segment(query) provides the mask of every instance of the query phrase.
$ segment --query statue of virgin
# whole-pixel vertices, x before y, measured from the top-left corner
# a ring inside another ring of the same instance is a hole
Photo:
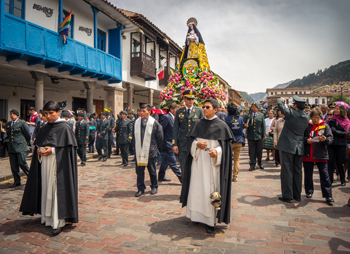
[[[200,66],[202,70],[205,68],[210,71],[209,63],[208,61],[203,39],[199,31],[196,26],[197,26],[197,21],[195,18],[191,18],[187,21],[188,31],[186,37],[184,51],[183,49],[182,55],[180,61],[181,64],[183,60],[188,59],[198,59]]]

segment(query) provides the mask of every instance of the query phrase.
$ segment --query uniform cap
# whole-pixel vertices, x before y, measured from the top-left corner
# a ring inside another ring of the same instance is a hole
[[[85,116],[83,112],[82,114],[81,112],[76,115],[79,116],[84,117]]]
[[[305,103],[305,100],[304,100],[298,96],[296,95],[294,95],[293,98],[294,103]]]
[[[307,102],[305,105],[305,108],[310,108],[310,106]]]
[[[328,107],[331,108],[335,108],[335,103],[334,102],[329,104],[328,103]]]
[[[110,115],[109,114],[109,112],[108,111],[104,111],[102,114],[106,116]]]
[[[127,111],[128,114],[133,114],[133,112],[131,111]]]
[[[122,114],[123,114],[127,115],[129,113],[125,110],[123,110],[119,113]]]
[[[10,113],[12,113],[18,116],[19,116],[19,114],[18,110],[14,109],[10,109]]]
[[[68,113],[70,112],[64,111],[61,113],[61,117],[69,117],[70,114]]]
[[[193,98],[193,100],[196,96],[196,91],[189,89],[190,90],[186,90],[183,92],[183,96],[186,98]]]

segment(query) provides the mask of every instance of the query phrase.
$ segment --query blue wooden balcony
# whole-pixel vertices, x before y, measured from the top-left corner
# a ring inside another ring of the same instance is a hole
[[[108,80],[109,83],[119,83],[122,79],[122,67],[120,59],[112,55],[95,48],[86,45],[71,38],[67,38],[68,42],[65,46],[61,37],[58,33],[27,21],[7,13],[1,12],[0,19],[0,55],[4,56],[10,61],[18,59],[27,61],[28,65],[43,64],[47,68],[58,68],[59,72],[70,71],[70,75],[81,75],[85,77],[97,78],[99,80]]]

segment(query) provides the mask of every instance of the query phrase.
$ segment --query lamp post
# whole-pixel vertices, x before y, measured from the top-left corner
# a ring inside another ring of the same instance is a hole
[[[342,92],[343,88],[343,83],[340,84],[341,90],[341,101],[343,101],[343,90]]]

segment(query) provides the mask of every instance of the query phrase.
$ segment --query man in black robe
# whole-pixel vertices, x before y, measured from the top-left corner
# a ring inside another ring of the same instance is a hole
[[[187,151],[187,157],[183,174],[183,184],[180,199],[183,207],[187,206],[186,216],[190,218],[192,221],[207,224],[207,233],[214,233],[214,224],[223,222],[227,224],[230,222],[231,196],[232,162],[232,155],[231,144],[235,140],[227,124],[218,118],[215,114],[218,108],[218,102],[214,99],[207,99],[204,104],[203,111],[205,118],[200,120],[194,127],[191,132],[187,135],[189,139]],[[217,191],[221,196],[221,209],[217,211],[211,204],[211,193]]]
[[[60,108],[59,104],[53,101],[49,101],[44,106],[45,116],[47,117],[48,123],[40,129],[40,134],[34,142],[35,148],[30,169],[31,169],[23,196],[20,211],[25,215],[41,214],[41,223],[53,227],[53,235],[60,234],[66,222],[78,223],[78,185],[77,180],[78,176],[77,171],[77,143],[73,132],[66,121],[59,118]]]

